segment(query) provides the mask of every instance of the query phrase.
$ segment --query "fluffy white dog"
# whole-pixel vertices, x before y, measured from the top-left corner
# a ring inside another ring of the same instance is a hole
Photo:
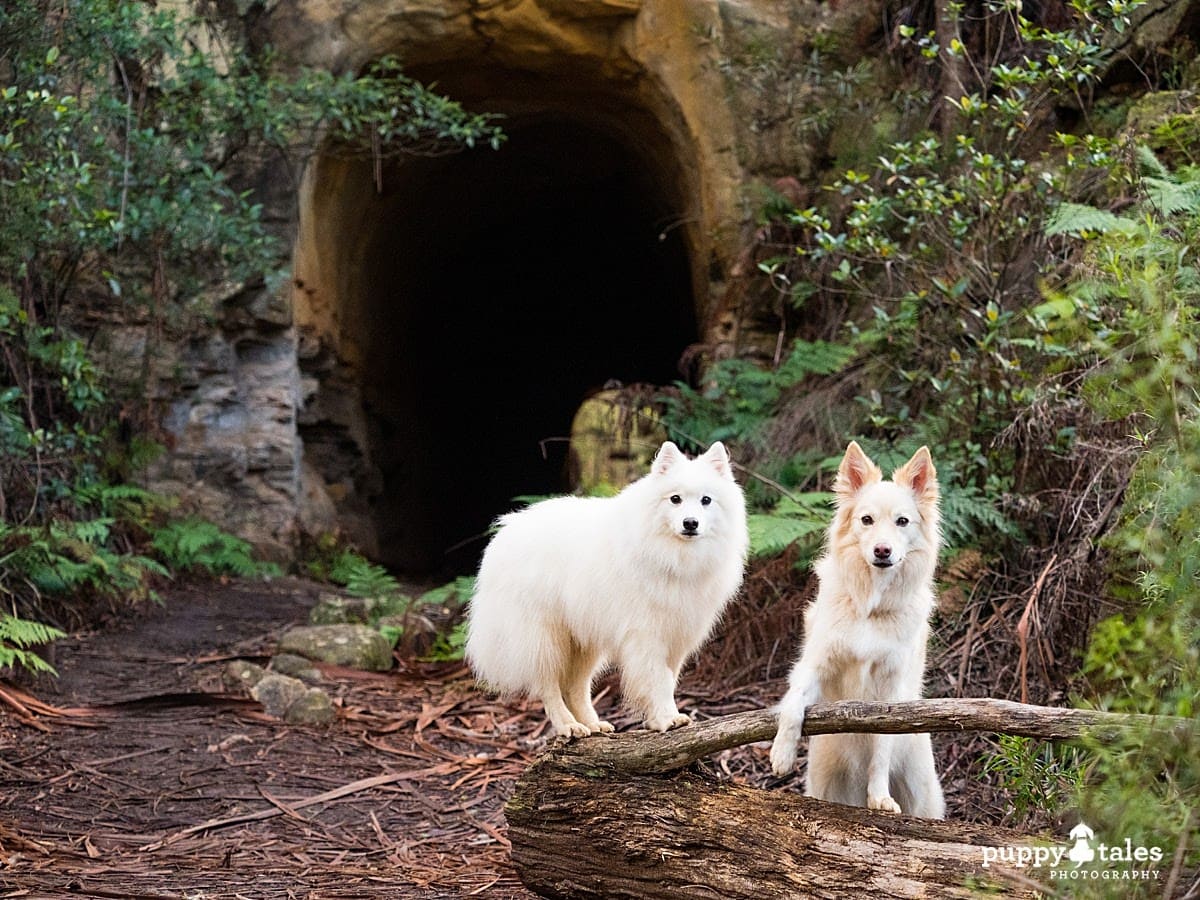
[[[745,504],[724,446],[717,442],[696,460],[689,460],[672,442],[663,443],[648,474],[611,498],[564,497],[543,501],[499,519],[499,529],[484,553],[469,611],[467,656],[481,684],[504,693],[527,693],[541,699],[556,733],[574,738],[613,729],[596,714],[592,700],[592,680],[609,663],[620,668],[624,698],[644,715],[645,727],[662,732],[691,721],[676,706],[674,692],[681,667],[706,639],[722,611],[740,587],[748,546]]]

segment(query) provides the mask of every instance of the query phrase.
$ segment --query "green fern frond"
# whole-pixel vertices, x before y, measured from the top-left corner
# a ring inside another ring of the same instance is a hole
[[[456,602],[466,602],[474,592],[476,580],[474,576],[459,576],[452,581],[439,587],[426,592],[418,598],[418,605],[437,605],[444,606]]]
[[[854,355],[854,347],[823,341],[812,341],[796,340],[789,355],[780,367],[777,374],[784,383],[789,385],[797,383],[808,375],[829,375],[841,370]]]
[[[752,514],[747,517],[747,521],[750,538],[750,553],[752,557],[770,556],[779,554],[797,542],[810,540],[823,533],[827,525],[826,519],[805,518],[765,514]]]
[[[1063,234],[1126,232],[1136,227],[1136,223],[1107,211],[1088,205],[1069,202],[1062,202],[1047,220],[1044,230],[1046,235],[1051,236]]]
[[[401,585],[384,567],[371,563],[360,555],[351,551],[343,551],[331,565],[328,576],[331,581],[343,585],[351,595],[369,598],[379,598],[401,593]]]
[[[215,575],[232,575],[242,577],[263,576],[278,573],[278,568],[255,560],[249,543],[222,530],[212,523],[193,518],[167,524],[154,533],[152,547],[169,569],[181,571],[201,571]]]
[[[19,618],[6,613],[0,613],[0,668],[19,667],[31,672],[45,672],[56,674],[52,666],[35,653],[29,652],[29,648],[48,643],[66,636],[64,632],[44,624]]]
[[[1200,210],[1200,183],[1182,182],[1173,178],[1146,177],[1143,182],[1147,197],[1155,209],[1162,215],[1171,215],[1179,213],[1194,213]]]
[[[993,500],[973,485],[966,486],[950,483],[942,485],[941,512],[942,532],[945,546],[949,548],[960,547],[975,543],[982,534],[1016,536],[1018,529],[995,505]]]
[[[1162,179],[1170,178],[1170,172],[1157,157],[1155,153],[1145,144],[1139,144],[1134,148],[1139,171],[1145,176]]]

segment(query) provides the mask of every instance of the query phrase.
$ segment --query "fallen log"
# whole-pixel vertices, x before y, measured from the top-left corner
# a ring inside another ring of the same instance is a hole
[[[689,772],[668,778],[576,770],[554,754],[537,762],[521,780],[506,808],[513,863],[526,886],[542,896],[568,898],[722,898],[726,900],[810,897],[973,897],[981,891],[999,890],[1011,896],[1037,896],[1035,883],[995,864],[984,867],[984,847],[1033,846],[1031,837],[1015,832],[890,815],[813,800],[789,791],[769,791],[713,781]]]
[[[973,896],[982,890],[1001,890],[1009,895],[1036,896],[1040,886],[1022,870],[985,862],[984,848],[1032,848],[1046,844],[1032,836],[1002,829],[919,819],[816,801],[789,791],[769,791],[714,781],[681,769],[711,753],[747,743],[770,740],[776,732],[776,713],[765,710],[720,717],[663,734],[643,732],[596,736],[559,745],[540,758],[519,781],[506,809],[514,866],[529,888],[549,897],[705,897],[742,898],[867,895],[872,897]],[[1197,721],[1032,706],[1000,700],[939,699],[894,703],[855,701],[815,704],[807,710],[804,733],[866,732],[887,733],[981,730],[1055,739],[1093,736],[1103,741],[1148,727],[1182,733],[1197,728]]]
[[[805,712],[804,735],[836,733],[906,733],[984,731],[1048,739],[1076,739],[1088,736],[1107,743],[1121,734],[1156,729],[1182,734],[1200,727],[1196,719],[1120,714],[1089,710],[1037,706],[1002,700],[944,698],[902,702],[850,701],[814,704]],[[758,710],[711,719],[666,733],[634,732],[594,736],[562,746],[556,752],[582,763],[628,774],[662,774],[677,770],[712,753],[749,743],[771,740],[776,732],[777,714],[771,710]]]

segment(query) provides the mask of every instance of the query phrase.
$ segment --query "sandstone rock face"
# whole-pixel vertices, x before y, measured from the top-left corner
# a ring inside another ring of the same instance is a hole
[[[573,488],[557,470],[522,488],[523,466],[534,467],[540,442],[545,470],[568,468],[564,447],[575,408],[609,378],[670,382],[675,361],[694,343],[700,360],[725,356],[755,342],[743,281],[755,273],[739,257],[766,189],[784,176],[811,177],[840,116],[840,97],[816,75],[818,57],[834,68],[858,62],[862,47],[879,38],[884,0],[844,3],[798,0],[415,0],[271,0],[230,6],[287,61],[353,74],[387,53],[399,56],[410,74],[475,110],[502,113],[512,148],[537,147],[544,133],[558,142],[553,154],[510,163],[508,187],[474,180],[437,161],[348,159],[327,152],[308,162],[298,190],[280,166],[252,178],[264,202],[264,218],[286,229],[298,218],[291,280],[283,286],[220,286],[217,323],[203,332],[155,344],[150,324],[129,323],[107,330],[114,365],[150,359],[150,399],[168,410],[163,424],[173,446],[150,472],[151,486],[179,497],[186,508],[223,524],[274,557],[289,557],[299,533],[342,532],[371,557],[414,571],[444,566],[452,546],[477,554],[486,525],[515,495]],[[575,350],[615,335],[633,334],[613,355],[615,364],[640,352],[662,358],[666,371],[575,373]],[[493,236],[505,239],[508,256],[529,256],[513,265],[512,285],[541,278],[540,291],[562,295],[529,312],[518,288],[489,299],[492,271],[511,261],[479,253]],[[554,203],[567,235],[556,237],[553,224],[528,247],[510,233],[505,205],[518,211],[534,197]],[[489,333],[524,354],[555,353],[542,377],[519,366],[470,369]],[[642,205],[631,220],[611,218],[579,240],[587,245],[576,261],[554,268],[556,251],[573,250],[570,234],[611,196]],[[491,479],[443,490],[462,466],[438,463],[469,443],[488,450]],[[520,422],[501,408],[507,397],[481,389],[505,379],[533,414]],[[845,153],[870,153],[856,137],[873,115],[859,107],[842,131]],[[649,260],[609,285],[593,285],[632,252]],[[607,240],[613,229],[647,231],[621,245]],[[469,507],[462,523],[446,520],[446,509]],[[633,333],[638,320],[652,315],[646,339]],[[438,294],[445,282],[470,283],[455,294]],[[431,321],[443,328],[436,339],[420,336]],[[555,250],[537,246],[547,234],[561,241]]]

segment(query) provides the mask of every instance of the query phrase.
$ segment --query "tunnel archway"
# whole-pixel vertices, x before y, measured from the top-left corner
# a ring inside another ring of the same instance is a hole
[[[306,446],[326,448],[312,456],[325,482],[344,481],[338,503],[358,541],[376,559],[405,572],[470,571],[478,561],[491,520],[514,507],[513,497],[568,491],[566,457],[571,418],[586,395],[612,381],[667,383],[678,377],[677,360],[697,338],[696,263],[688,240],[688,168],[679,148],[647,108],[611,92],[535,90],[510,73],[509,94],[473,105],[505,113],[505,145],[434,158],[404,159],[379,173],[365,160],[321,159],[312,208],[327,269],[336,270],[330,317],[344,364],[317,389],[352,394],[358,411],[332,434],[328,422],[301,424]],[[359,460],[334,462],[331,440]],[[457,95],[471,95],[472,85],[459,79]]]

